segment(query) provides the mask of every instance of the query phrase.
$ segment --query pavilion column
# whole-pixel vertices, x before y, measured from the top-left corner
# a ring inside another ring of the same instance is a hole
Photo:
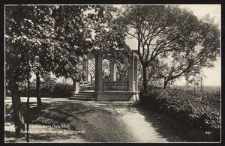
[[[83,80],[88,81],[89,81],[88,78],[89,75],[88,70],[88,58],[85,58],[84,56],[83,61],[83,71],[85,72],[84,76],[85,74],[85,79]]]
[[[79,93],[80,89],[80,87],[79,82],[73,79],[73,85],[74,93],[75,95]]]
[[[102,67],[103,53],[99,52],[98,51],[95,55],[95,93],[98,94],[96,93],[101,93],[103,90],[103,78]]]
[[[134,61],[134,78],[135,86],[135,90],[138,91],[138,61],[137,56],[135,56]]]
[[[110,64],[110,80],[112,81],[116,81],[116,63],[113,61],[111,61]]]
[[[134,62],[133,53],[132,56],[131,55],[128,59],[129,64],[128,69],[128,91],[133,91],[134,89]]]

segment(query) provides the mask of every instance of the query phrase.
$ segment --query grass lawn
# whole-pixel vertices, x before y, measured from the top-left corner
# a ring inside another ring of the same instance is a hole
[[[61,138],[67,140],[67,142],[84,142],[120,142],[134,140],[133,136],[128,136],[126,132],[125,133],[126,127],[119,119],[115,117],[115,113],[111,110],[107,110],[100,108],[101,104],[97,102],[80,101],[79,102],[69,101],[60,101],[54,102],[44,103],[40,109],[34,106],[34,107],[30,109],[28,114],[29,115],[28,119],[31,123],[31,138],[34,141],[40,141],[40,139],[51,142],[62,142]],[[6,132],[6,137],[13,137],[13,130]],[[35,134],[33,125],[38,125],[41,127],[35,129],[40,131]],[[25,141],[25,134],[23,134],[23,138],[19,141]],[[12,121],[9,117],[6,122],[10,122]],[[10,112],[9,106],[7,106],[7,112]],[[48,130],[52,131],[48,134],[46,134],[46,131],[50,131]],[[65,132],[58,133],[61,130],[65,130]],[[119,129],[112,130],[115,126]],[[13,141],[13,140],[8,139],[8,142]],[[71,136],[76,136],[75,138],[71,138]],[[25,118],[25,122],[27,120],[26,116]],[[24,112],[25,116],[28,115],[25,113]],[[95,106],[92,105],[94,102]],[[85,104],[81,103],[85,102]],[[54,131],[58,130],[58,132]]]

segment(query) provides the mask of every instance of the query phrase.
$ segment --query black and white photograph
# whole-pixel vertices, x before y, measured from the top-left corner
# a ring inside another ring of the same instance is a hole
[[[221,127],[221,24],[221,4],[4,4],[4,143],[220,143],[222,138]]]

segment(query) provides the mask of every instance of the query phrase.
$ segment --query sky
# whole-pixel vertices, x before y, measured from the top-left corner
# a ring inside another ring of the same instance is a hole
[[[189,5],[180,5],[181,8],[185,8],[189,9],[200,19],[206,15],[207,14],[209,14],[210,17],[215,19],[214,22],[219,24],[220,28],[221,28],[221,5],[217,4],[209,4],[205,5],[197,4],[193,5],[187,4]],[[205,76],[204,78],[203,76],[203,85],[210,86],[221,86],[221,57],[218,57],[216,62],[213,64],[216,65],[212,68],[203,68],[203,72]],[[127,39],[126,42],[132,49],[137,48],[137,41],[133,39]],[[176,81],[175,84],[178,85],[185,85],[186,83],[184,79],[185,78],[182,78],[178,80],[180,81]]]

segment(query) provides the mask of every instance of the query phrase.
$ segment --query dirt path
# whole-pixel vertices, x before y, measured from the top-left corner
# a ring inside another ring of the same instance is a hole
[[[148,122],[144,119],[145,117],[139,113],[135,107],[134,107],[132,102],[86,102],[82,104],[84,104],[87,106],[91,106],[95,108],[99,109],[97,113],[94,112],[83,117],[85,119],[91,122],[87,125],[91,125],[94,129],[95,133],[97,130],[100,138],[96,140],[98,141],[107,142],[145,142],[149,143],[160,142],[166,142],[168,141],[164,138],[158,133],[156,131],[152,126],[151,123]],[[101,110],[107,111],[108,112],[104,112],[100,111],[101,108]]]
[[[39,138],[31,137],[34,142],[67,142],[71,143],[76,142],[127,142],[150,143],[159,143],[173,141],[181,141],[181,140],[165,121],[156,113],[146,113],[142,110],[135,106],[133,102],[111,102],[89,101],[80,101],[64,99],[57,98],[59,99],[43,99],[42,101],[47,103],[51,103],[52,107],[57,107],[57,109],[68,114],[67,118],[65,119],[71,126],[75,127],[76,131],[84,131],[80,134],[74,134],[71,129],[64,130],[64,133],[55,133],[51,135],[46,133],[53,133],[52,129],[47,128],[42,134],[38,134]],[[10,128],[6,126],[5,129],[9,129]],[[49,135],[49,138],[45,137]],[[12,138],[11,142],[13,142]],[[31,132],[32,134],[32,127]]]

